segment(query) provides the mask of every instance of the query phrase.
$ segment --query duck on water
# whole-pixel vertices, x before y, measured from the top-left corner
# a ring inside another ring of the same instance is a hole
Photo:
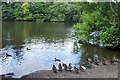
[[[56,61],[61,62],[61,60],[56,58],[53,59],[55,59],[55,63]]]

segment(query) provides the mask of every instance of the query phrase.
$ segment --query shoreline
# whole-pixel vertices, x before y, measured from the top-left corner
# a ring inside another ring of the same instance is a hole
[[[90,68],[86,69],[83,73],[83,71],[79,71],[79,73],[75,73],[74,69],[72,72],[66,71],[60,71],[62,72],[58,71],[57,73],[53,73],[52,70],[43,70],[37,71],[27,75],[25,75],[22,77],[21,78],[21,79],[30,78],[118,78],[118,62],[112,65],[110,64],[105,65],[107,66],[100,64],[99,66],[95,65],[94,64],[94,68]]]

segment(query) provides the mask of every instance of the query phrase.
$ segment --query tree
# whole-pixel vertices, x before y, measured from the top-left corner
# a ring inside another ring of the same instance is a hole
[[[14,14],[12,4],[8,4],[4,3],[2,5],[2,19],[5,20],[14,20],[14,19],[13,12]]]
[[[22,13],[23,11],[24,16],[23,20],[32,20],[32,15],[29,10],[30,6],[30,4],[26,2],[27,3],[23,3],[21,7],[22,9]]]
[[[99,36],[97,36],[97,42],[104,45],[105,46],[116,48],[120,47],[120,37],[119,26],[118,26],[119,24],[118,17],[116,13],[117,13],[118,9],[118,5],[114,3],[109,3],[109,2],[107,3],[84,3],[81,8],[83,11],[81,17],[82,22],[80,23],[75,24],[74,27],[74,28],[76,31],[77,36],[82,40],[89,42],[94,38],[92,36],[91,38],[91,33],[93,33],[95,31],[99,31]]]

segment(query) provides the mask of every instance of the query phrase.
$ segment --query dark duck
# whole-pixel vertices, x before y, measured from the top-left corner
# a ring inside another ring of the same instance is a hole
[[[56,58],[53,59],[55,59],[55,63],[56,61],[61,62],[61,60]]]
[[[111,65],[115,63],[116,62],[118,62],[118,58],[117,60],[114,55],[113,57],[110,61]]]
[[[62,66],[60,62],[58,66],[59,71],[62,71]]]
[[[74,69],[76,73],[79,73],[79,69],[75,66],[74,65]]]
[[[72,72],[72,68],[71,63],[69,63],[68,68],[69,71]]]
[[[52,68],[52,69],[54,73],[57,73],[57,70],[54,64]]]
[[[102,63],[103,65],[107,65],[107,62],[105,58],[103,58]]]
[[[95,65],[99,66],[99,62],[96,60],[94,61]]]
[[[32,50],[30,48],[26,48],[28,50]]]
[[[9,57],[13,56],[7,53],[4,54],[8,57]]]
[[[98,57],[94,57],[94,61],[95,65],[99,66],[100,61],[99,61]]]
[[[67,71],[67,66],[64,62],[62,65],[63,66],[65,71]]]

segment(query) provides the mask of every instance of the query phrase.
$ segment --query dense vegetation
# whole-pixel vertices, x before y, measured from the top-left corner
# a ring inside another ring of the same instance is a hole
[[[14,3],[10,4],[4,3],[2,5],[3,9],[2,10],[2,15],[3,13],[2,18],[4,20],[20,20],[27,21],[25,20],[29,21],[27,20],[32,21],[79,21],[80,19],[80,10],[78,5],[80,4],[72,3],[67,3],[69,2],[63,3],[58,2],[60,3],[55,2],[57,3],[49,2],[45,3],[41,2],[35,3],[36,2],[30,3],[24,2],[26,3]]]
[[[26,2],[22,3],[12,3],[8,4],[6,3],[2,3],[2,19],[5,20],[10,20],[15,21],[13,20],[22,21],[43,21],[41,22],[50,21],[60,21],[71,22],[69,21],[75,22],[79,22],[74,25],[75,32],[78,37],[81,41],[88,42],[92,44],[98,44],[98,45],[102,44],[102,45],[114,48],[120,48],[120,27],[119,23],[120,19],[119,14],[120,14],[118,8],[119,10],[120,3],[113,3],[109,2],[103,3],[89,3],[85,2],[83,3],[79,2],[75,3],[68,2],[60,3],[48,2],[46,3],[42,2],[36,3],[34,2],[30,3]]]
[[[86,3],[82,5],[85,5],[81,7],[83,11],[82,15],[81,13],[81,18],[82,22],[80,23],[75,24],[74,27],[76,30],[76,34],[82,42],[83,41],[88,42],[92,44],[105,46],[115,48],[120,48],[120,30],[119,21],[118,17],[119,19],[118,11],[119,13],[118,6],[120,4],[116,3],[112,3],[108,2],[109,3]]]

